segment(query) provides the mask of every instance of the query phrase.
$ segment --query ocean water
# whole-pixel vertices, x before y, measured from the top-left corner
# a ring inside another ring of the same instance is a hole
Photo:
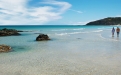
[[[4,28],[8,28],[26,31],[30,31],[28,32],[21,32],[22,35],[18,36],[14,36],[0,37],[0,44],[4,44],[8,45],[12,47],[12,51],[10,52],[4,53],[0,53],[0,75],[121,75],[121,34],[118,38],[116,34],[116,32],[114,37],[112,37],[111,32],[111,30],[113,26],[74,26],[70,25],[71,26],[63,25],[65,26],[60,25],[54,26],[31,26],[25,25],[27,26],[0,26],[0,29]],[[39,42],[35,41],[36,37],[40,34],[38,33],[43,33],[48,35],[51,39],[50,41],[43,41]],[[117,27],[120,27],[121,29],[121,25]],[[114,26],[116,28],[117,26]]]

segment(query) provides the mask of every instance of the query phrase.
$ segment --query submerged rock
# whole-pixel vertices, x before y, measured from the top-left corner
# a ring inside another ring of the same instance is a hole
[[[40,41],[49,40],[51,39],[47,36],[49,35],[43,34],[39,34],[39,35],[36,39],[36,41]]]
[[[6,45],[0,45],[0,52],[9,52],[11,49],[11,47]]]
[[[16,35],[20,35],[17,30],[13,29],[9,29],[6,28],[2,29],[0,31],[0,36],[9,36]]]

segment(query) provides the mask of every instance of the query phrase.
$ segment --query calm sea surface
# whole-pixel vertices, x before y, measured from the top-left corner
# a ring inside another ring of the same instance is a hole
[[[0,44],[4,44],[8,45],[12,47],[12,51],[7,53],[0,53],[0,75],[121,75],[121,34],[118,38],[115,32],[115,37],[112,38],[111,31],[111,30],[113,26],[80,26],[64,25],[50,26],[52,25],[40,26],[31,26],[25,25],[27,26],[0,26],[0,29],[7,28],[27,31],[29,32],[19,32],[22,34],[19,36],[14,36],[0,37]],[[39,42],[35,41],[36,37],[40,34],[38,33],[43,33],[48,35],[51,39],[50,41],[43,41]],[[116,26],[114,26],[116,30]],[[121,28],[121,26],[118,26],[119,27]]]

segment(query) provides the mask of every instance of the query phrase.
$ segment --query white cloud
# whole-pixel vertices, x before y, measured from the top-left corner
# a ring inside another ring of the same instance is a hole
[[[78,13],[81,14],[84,12],[72,9],[68,9],[70,10]]]
[[[58,1],[54,0],[45,0],[42,2],[41,0],[40,5],[40,6],[36,7],[34,6],[28,5],[28,2],[31,0],[0,0],[0,24],[6,24],[11,25],[16,24],[14,25],[19,24],[43,24],[47,22],[57,20],[62,18],[61,14],[62,14],[71,7],[71,6],[72,5],[67,2]],[[44,5],[45,6],[41,6],[43,3]]]
[[[88,21],[84,21],[80,22],[82,21],[78,22],[70,22],[69,25],[85,25],[90,22],[95,20],[90,20]]]
[[[121,15],[117,15],[116,17],[121,17]]]
[[[84,25],[88,22],[76,22],[74,23],[70,23],[73,25]]]

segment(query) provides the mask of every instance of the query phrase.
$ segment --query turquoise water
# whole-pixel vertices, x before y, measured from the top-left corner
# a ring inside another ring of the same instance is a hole
[[[116,32],[114,37],[112,39],[111,30],[113,26],[66,26],[67,25],[63,26],[62,25],[58,26],[29,26],[25,25],[27,26],[0,26],[0,29],[4,28],[8,28],[20,30],[29,31],[30,32],[21,32],[22,36],[16,36],[0,37],[0,44],[4,44],[9,45],[12,47],[12,51],[7,53],[0,53],[0,67],[1,65],[0,71],[0,75],[51,75],[121,75],[121,47],[121,35],[120,37],[116,37]],[[50,41],[43,41],[39,42],[35,41],[36,37],[40,34],[37,33],[43,33],[48,35],[51,39]],[[121,25],[117,27],[120,27],[121,29]],[[116,28],[117,26],[114,26]]]

